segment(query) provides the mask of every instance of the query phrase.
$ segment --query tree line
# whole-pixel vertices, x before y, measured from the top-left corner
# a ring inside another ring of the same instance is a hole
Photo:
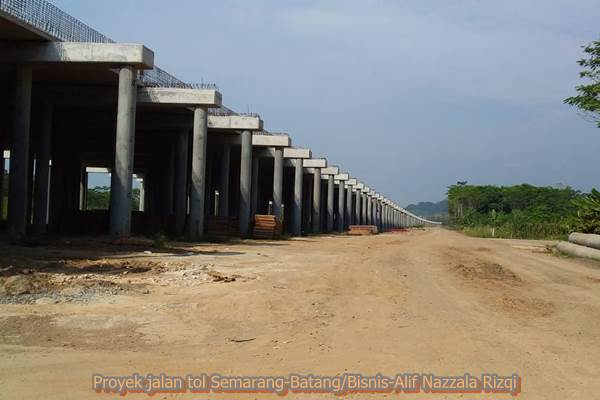
[[[600,233],[600,193],[594,190],[588,195],[568,187],[538,187],[527,184],[513,186],[469,185],[460,183],[449,187],[448,197],[450,224],[455,227],[475,236],[530,239],[562,238],[572,231],[579,231],[593,233]]]

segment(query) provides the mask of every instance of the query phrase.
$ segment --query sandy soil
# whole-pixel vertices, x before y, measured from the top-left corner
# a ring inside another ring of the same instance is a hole
[[[244,242],[191,247],[177,246],[159,252],[149,248],[63,242],[42,247],[20,248],[2,245],[0,251],[0,398],[39,399],[115,398],[115,395],[98,395],[91,390],[91,374],[122,375],[166,372],[172,375],[211,373],[257,375],[300,373],[332,374],[354,372],[363,374],[413,372],[456,375],[494,372],[505,375],[519,373],[523,378],[521,399],[591,399],[600,397],[600,264],[562,257],[548,252],[544,242],[469,238],[447,230],[435,229],[365,237],[334,236],[273,242]],[[161,395],[153,398],[279,398],[275,395]],[[459,395],[399,395],[412,398],[491,398],[487,395]],[[289,394],[290,398],[334,398],[329,394]],[[347,398],[397,397],[393,394],[364,395],[348,395]],[[127,397],[148,398],[144,393]],[[511,398],[508,394],[493,398]]]

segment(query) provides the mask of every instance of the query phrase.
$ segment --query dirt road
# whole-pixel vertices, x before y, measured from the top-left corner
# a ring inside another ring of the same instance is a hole
[[[199,374],[203,372],[236,375],[332,374],[353,372],[365,374],[411,372],[457,375],[493,372],[504,375],[516,373],[523,377],[521,399],[591,399],[600,397],[600,265],[548,253],[543,242],[478,239],[439,229],[365,237],[319,237],[269,243],[255,242],[198,246],[171,253],[142,252],[99,255],[97,248],[65,256],[65,247],[27,250],[28,258],[37,261],[45,256],[65,259],[46,270],[62,287],[61,296],[29,298],[31,304],[0,304],[0,398],[47,399],[115,398],[91,391],[91,374],[122,375],[166,372],[171,375]],[[153,398],[233,398],[229,395],[159,394]],[[400,395],[417,398],[491,398],[481,394],[465,395]],[[96,291],[93,296],[82,296],[79,286],[119,288],[108,292]],[[334,398],[329,394],[290,394],[289,398]],[[395,394],[347,395],[347,398],[394,398]],[[238,394],[236,398],[279,398],[275,395]],[[82,285],[103,275],[110,284]],[[14,248],[2,248],[5,261]],[[84,258],[92,269],[80,264]],[[139,393],[132,398],[149,398]],[[503,394],[493,398],[512,398]]]

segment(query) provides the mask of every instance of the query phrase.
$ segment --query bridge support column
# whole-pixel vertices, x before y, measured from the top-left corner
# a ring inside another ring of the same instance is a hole
[[[313,216],[312,221],[312,233],[317,234],[321,232],[321,168],[314,168],[313,179],[313,208],[312,212]]]
[[[361,216],[362,224],[365,225],[368,223],[367,218],[367,211],[366,213],[367,207],[367,197],[365,193],[361,192]]]
[[[252,133],[249,131],[243,131],[241,135],[242,140],[241,147],[240,183],[240,210],[239,214],[240,230],[240,234],[242,238],[246,238],[250,236],[251,220],[251,211],[252,192],[258,189],[252,187],[252,163],[253,159],[252,148]]]
[[[367,224],[369,225],[373,225],[372,210],[372,196],[369,194],[365,195],[367,196]]]
[[[338,188],[338,223],[337,227],[338,232],[343,232],[345,229],[345,213],[346,215],[345,208],[346,203],[345,200],[345,196],[346,192],[344,180],[340,180]]]
[[[273,214],[281,220],[283,219],[282,205],[283,201],[283,149],[279,147],[275,148],[274,161],[273,184]]]
[[[192,166],[191,179],[190,202],[189,220],[188,229],[189,238],[193,240],[199,240],[204,234],[205,205],[206,189],[206,157],[207,135],[207,124],[208,114],[206,108],[197,106],[194,110],[194,114],[192,138]]]
[[[357,225],[361,225],[361,217],[362,209],[361,205],[362,201],[362,193],[358,188],[355,193],[355,219],[354,224]]]
[[[15,238],[21,238],[26,234],[27,226],[28,201],[29,165],[30,126],[31,108],[32,69],[28,66],[18,66],[16,75],[13,122],[11,137],[10,177],[9,182],[8,211],[8,233]]]
[[[346,205],[344,225],[344,229],[345,229],[349,228],[347,227],[352,224],[352,216],[353,218],[352,211],[352,188],[349,184],[346,189]]]
[[[292,234],[295,236],[301,236],[302,232],[302,216],[303,184],[303,159],[295,159],[294,162],[295,173],[294,178],[294,193],[293,216],[293,223]]]
[[[334,228],[334,175],[328,175],[327,194],[327,232],[332,232]]]
[[[109,229],[111,235],[118,237],[128,237],[131,231],[132,187],[134,145],[135,139],[136,100],[137,86],[136,79],[137,71],[131,65],[120,68],[119,75],[118,104],[116,134],[115,159],[114,166],[111,176],[111,197]]]

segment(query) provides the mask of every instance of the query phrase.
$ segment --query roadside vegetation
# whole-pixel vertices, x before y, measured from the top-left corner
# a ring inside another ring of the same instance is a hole
[[[538,187],[526,184],[504,187],[488,185],[468,185],[459,183],[450,187],[448,191],[448,197],[450,220],[451,226],[473,236],[486,237],[529,239],[560,239],[565,237],[572,231],[583,224],[580,214],[581,200],[588,197],[569,187],[556,188],[552,187]]]
[[[87,201],[86,210],[108,210],[110,205],[110,187],[104,186],[96,186],[98,187],[87,188]],[[140,192],[140,188],[132,188],[132,210],[139,210]]]

